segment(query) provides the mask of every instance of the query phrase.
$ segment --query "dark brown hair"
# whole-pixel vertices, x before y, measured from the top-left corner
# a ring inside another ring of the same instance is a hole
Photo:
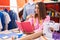
[[[23,14],[23,9],[20,11],[19,11],[18,15],[19,13],[19,17],[20,19]]]
[[[43,2],[39,2],[35,4],[38,5],[39,9],[39,16],[37,16],[41,19],[45,19],[46,17],[46,11],[45,4]],[[36,14],[35,15],[36,17]]]

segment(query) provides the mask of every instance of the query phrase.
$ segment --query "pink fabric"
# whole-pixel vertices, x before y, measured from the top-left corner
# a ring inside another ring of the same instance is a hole
[[[23,27],[22,29],[21,25],[22,27],[21,22],[16,21],[16,23],[18,27],[18,29],[23,31]]]
[[[43,25],[41,25],[38,23],[38,19],[36,17],[36,22],[34,26],[34,29],[37,30],[42,30],[43,29]],[[30,25],[34,24],[34,18],[32,17],[31,19],[30,17],[28,21],[32,24]],[[50,21],[50,16],[47,15],[45,19],[44,21],[43,19],[43,22],[48,21]]]

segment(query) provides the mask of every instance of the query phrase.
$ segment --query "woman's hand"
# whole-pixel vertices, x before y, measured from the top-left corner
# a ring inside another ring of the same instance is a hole
[[[43,40],[47,40],[47,39],[45,36],[41,36],[41,39]]]

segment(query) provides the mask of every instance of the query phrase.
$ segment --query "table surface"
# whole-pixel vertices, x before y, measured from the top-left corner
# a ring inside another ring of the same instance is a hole
[[[16,39],[18,40],[19,39],[25,35],[23,33],[21,33],[18,31],[18,28],[15,29],[12,29],[12,30],[5,30],[5,31],[0,32],[0,40],[4,39],[4,40],[12,40],[12,37],[17,37]],[[18,36],[18,37],[17,36]],[[19,37],[19,38],[18,38]]]

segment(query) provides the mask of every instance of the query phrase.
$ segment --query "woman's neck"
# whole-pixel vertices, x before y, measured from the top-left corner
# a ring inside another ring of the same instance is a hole
[[[43,19],[39,18],[38,19],[38,23],[41,24],[43,23]]]

